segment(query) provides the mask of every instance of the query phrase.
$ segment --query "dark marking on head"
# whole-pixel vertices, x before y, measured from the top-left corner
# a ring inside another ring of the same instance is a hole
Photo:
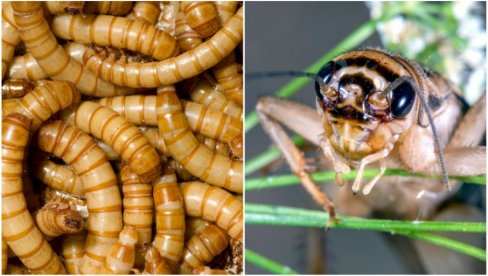
[[[348,107],[341,108],[337,108],[329,110],[328,111],[330,115],[337,119],[341,119],[352,120],[362,123],[372,122],[371,121],[372,119],[366,116],[363,113],[358,111],[354,108],[350,106],[346,106]]]
[[[362,91],[362,95],[357,95],[357,100],[359,106],[366,97],[368,95],[373,91],[375,90],[375,87],[373,81],[362,73],[356,73],[358,74],[344,75],[340,78],[339,85],[339,90],[341,90],[341,88],[348,86],[346,85],[354,84],[360,87]]]
[[[392,82],[400,76],[387,67],[380,64],[376,61],[372,59],[365,57],[357,57],[355,58],[351,58],[343,60],[340,60],[336,61],[337,64],[342,63],[348,66],[365,67],[371,70],[375,71],[389,82]]]
[[[431,95],[428,96],[428,102],[429,108],[433,111],[435,111],[441,107],[443,99],[442,99],[431,94]]]

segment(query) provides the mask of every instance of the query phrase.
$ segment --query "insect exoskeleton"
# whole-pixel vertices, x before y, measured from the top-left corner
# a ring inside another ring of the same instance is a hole
[[[159,4],[158,2],[148,1],[142,1],[135,3],[133,8],[131,12],[126,18],[139,20],[148,24],[154,25],[157,21],[160,13]]]
[[[176,38],[181,47],[183,51],[187,51],[191,50],[195,48],[202,43],[202,39],[200,35],[194,30],[190,26],[183,12],[179,12],[176,17],[176,23],[175,30]]]
[[[10,78],[2,83],[2,99],[17,98],[23,97],[26,94],[32,91],[34,88],[33,84],[29,81],[25,79],[20,79]]]
[[[85,250],[85,244],[87,235],[86,231],[82,231],[71,235],[67,235],[63,237],[62,244],[62,254],[65,266],[69,274],[81,274],[81,267]]]
[[[138,239],[136,229],[132,226],[124,226],[123,230],[120,232],[119,239],[116,244],[114,244],[108,253],[104,264],[102,268],[100,269],[99,274],[128,274],[133,267],[135,262],[135,245]]]
[[[230,19],[235,12],[236,8],[237,8],[238,2],[236,1],[216,1],[215,4],[216,9],[217,9],[219,25],[222,26]]]
[[[2,2],[2,79],[5,74],[14,54],[15,47],[20,43],[21,39],[17,30],[15,22],[13,16],[13,11],[10,2]]]
[[[52,274],[65,273],[65,270],[59,258],[36,226],[26,206],[26,201],[23,193],[22,180],[22,176],[24,153],[29,137],[30,119],[22,114],[15,113],[5,117],[2,122],[2,236],[17,257],[18,256],[27,268],[36,273]]]
[[[103,264],[110,247],[115,243],[122,228],[121,200],[115,174],[103,151],[97,147],[92,138],[78,129],[65,124],[59,120],[41,126],[38,136],[38,144],[40,149],[53,154],[63,159],[67,164],[71,165],[83,183],[88,206],[89,218],[86,224],[88,231],[85,253],[81,273],[96,273]]]
[[[183,252],[183,261],[180,267],[180,272],[183,274],[187,274],[191,273],[193,268],[197,268],[205,265],[224,250],[229,245],[229,238],[223,230],[213,224],[209,224],[201,231],[190,239],[187,243]]]
[[[126,15],[130,12],[133,5],[133,1],[87,1],[83,10],[83,13],[90,13],[107,14],[117,16],[121,16]]]
[[[243,234],[243,226],[242,222],[243,216],[243,210],[242,201],[223,189],[200,182],[195,181],[193,182],[186,182],[181,185],[184,201],[185,210],[187,215],[192,216],[200,217],[211,222],[215,222],[215,224],[226,231],[228,235],[234,238],[241,239]]]
[[[161,257],[158,250],[153,246],[149,245],[145,255],[145,264],[143,274],[172,274],[171,269],[165,259]]]
[[[428,166],[436,165],[436,157],[435,138],[432,134],[426,108],[429,108],[435,119],[434,123],[439,130],[452,130],[458,121],[462,113],[458,100],[447,82],[432,71],[402,57],[377,49],[361,49],[342,54],[322,67],[317,76],[322,83],[316,82],[317,109],[322,118],[325,139],[321,141],[323,148],[327,148],[329,143],[337,154],[341,155],[350,164],[359,165],[359,172],[352,188],[355,193],[360,189],[362,174],[366,165],[379,161],[381,170],[379,175],[365,185],[363,192],[367,195],[386,169],[386,157],[396,155],[409,170],[416,171],[426,170]],[[393,152],[395,144],[408,144],[414,135],[417,147],[421,147],[427,154],[405,156],[402,147]],[[440,131],[439,139],[444,147],[447,143],[452,131]],[[428,99],[427,106],[423,107],[421,103],[421,96]],[[442,112],[448,105],[450,112]],[[329,142],[323,142],[326,138]]]
[[[212,35],[219,29],[219,25],[217,17],[217,11],[213,3],[209,2],[201,1],[191,1],[186,2],[181,2],[181,9],[185,14],[189,24],[203,39]]]
[[[83,1],[44,1],[46,2],[42,2],[43,6],[49,13],[53,14],[57,14],[68,13],[73,14],[81,11],[86,3]]]
[[[83,217],[77,211],[75,205],[60,201],[58,202],[49,202],[36,212],[35,217],[35,221],[39,229],[44,235],[46,239],[51,240],[63,234],[72,234],[81,231],[84,227]]]

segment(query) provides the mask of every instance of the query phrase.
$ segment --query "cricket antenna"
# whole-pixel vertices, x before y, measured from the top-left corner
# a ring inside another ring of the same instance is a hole
[[[259,72],[247,73],[245,74],[246,78],[246,80],[251,80],[264,78],[283,77],[304,77],[313,79],[322,87],[326,86],[325,85],[325,81],[324,80],[320,78],[320,76],[315,73],[306,72],[298,71],[271,71],[267,72]]]
[[[423,109],[427,115],[432,131],[434,139],[434,147],[440,163],[443,176],[443,182],[446,187],[447,191],[451,191],[448,175],[442,149],[441,150],[441,145],[437,131],[434,125],[433,117],[429,106],[425,97],[421,91],[417,83],[411,78],[407,76],[403,76],[395,80],[390,86],[392,90],[400,85],[401,83],[406,82],[411,86],[418,96],[420,100]]]

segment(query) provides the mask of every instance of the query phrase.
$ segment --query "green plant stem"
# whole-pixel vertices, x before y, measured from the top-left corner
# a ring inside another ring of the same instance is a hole
[[[293,274],[297,275],[298,273],[290,268],[265,257],[251,250],[246,248],[245,257],[246,262],[249,262],[268,271],[272,273],[279,274]]]
[[[432,231],[455,232],[467,232],[482,233],[486,231],[486,223],[462,222],[415,221],[400,221],[394,220],[372,219],[356,217],[342,216],[337,216],[339,222],[331,224],[329,228],[365,230],[374,230],[391,232],[402,231]],[[280,225],[310,227],[326,227],[329,219],[328,213],[322,211],[318,211],[289,207],[260,204],[246,203],[245,209],[246,215],[246,223],[255,224]]]
[[[349,35],[331,50],[324,55],[303,71],[308,72],[318,72],[321,67],[336,56],[357,46],[373,34],[376,29],[377,24],[383,22],[391,17],[391,12],[379,18],[370,20],[362,25]],[[278,97],[287,98],[291,96],[306,85],[306,84],[312,80],[308,78],[296,78],[288,83],[275,93]],[[258,118],[257,113],[254,111],[246,116],[245,121],[245,132],[253,128],[258,122]]]
[[[274,175],[274,176],[254,178],[247,178],[245,187],[246,191],[269,188],[290,186],[300,184],[299,178],[294,175]],[[399,169],[389,169],[385,171],[384,176],[402,176],[409,177],[432,178],[437,178],[442,179],[438,176],[431,176],[415,173],[410,173],[407,171]],[[462,181],[468,183],[482,185],[486,185],[486,176],[453,176],[449,179]],[[311,174],[312,179],[317,182],[334,181],[335,177],[335,171],[327,171],[325,172],[319,172]],[[363,175],[363,179],[371,179],[379,173],[380,169],[366,169]],[[347,174],[343,174],[344,180],[354,180],[357,175],[357,171],[354,170]]]
[[[460,252],[479,259],[485,261],[486,257],[486,251],[448,238],[424,232],[425,231],[457,232],[468,233],[482,233],[486,232],[486,223],[458,222],[416,221],[403,221],[371,219],[343,216],[337,216],[338,222],[327,225],[329,217],[328,214],[322,211],[315,211],[289,207],[247,203],[245,207],[246,213],[246,223],[262,225],[289,226],[326,228],[327,227],[340,229],[373,230],[387,232],[394,234],[399,234],[418,239]]]

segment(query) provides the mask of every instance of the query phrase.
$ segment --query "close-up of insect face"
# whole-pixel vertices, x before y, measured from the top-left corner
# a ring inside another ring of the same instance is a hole
[[[415,273],[483,273],[486,256],[484,243],[486,152],[485,148],[486,108],[484,92],[486,68],[484,62],[471,62],[467,56],[476,56],[485,61],[486,39],[479,40],[486,34],[484,23],[485,14],[475,12],[486,7],[482,2],[462,5],[455,3],[400,2],[394,3],[324,3],[263,3],[247,3],[246,37],[255,43],[247,45],[246,66],[246,262],[247,273]],[[449,264],[438,258],[439,253],[457,261]],[[284,19],[263,24],[269,16]],[[467,34],[465,30],[467,24],[477,32]],[[473,229],[461,228],[471,221]],[[449,234],[435,233],[449,229]],[[449,244],[435,247],[442,241]],[[462,244],[461,249],[451,244]],[[468,24],[467,16],[473,16]]]

